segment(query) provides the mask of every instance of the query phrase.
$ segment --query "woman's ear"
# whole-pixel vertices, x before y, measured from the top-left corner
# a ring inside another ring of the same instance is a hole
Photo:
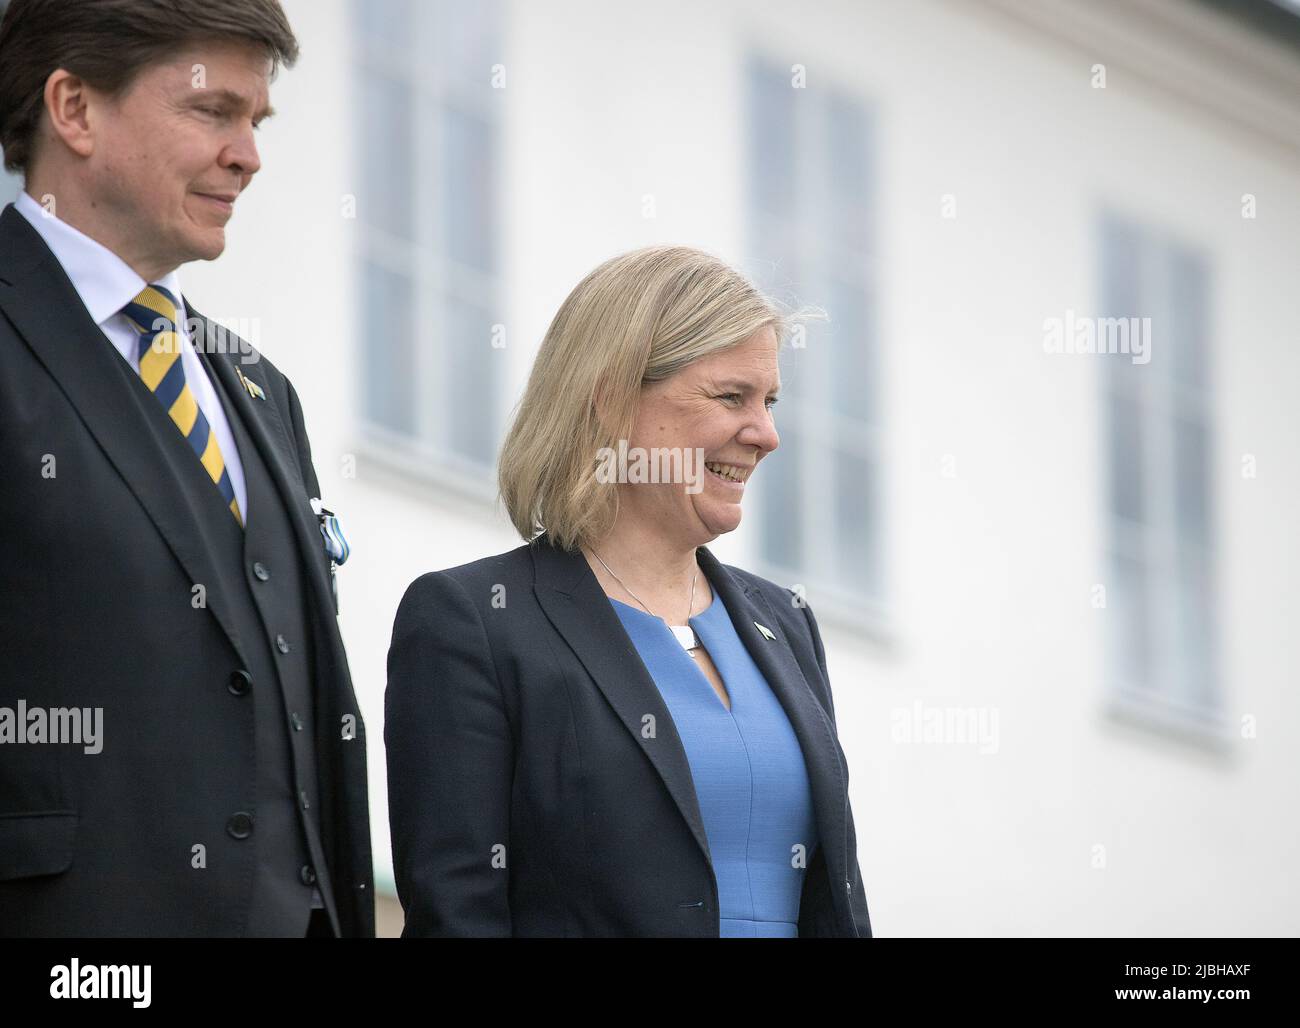
[[[608,399],[608,390],[605,383],[599,381],[594,388],[592,403],[592,408],[599,424],[606,433],[610,432],[611,420]]]
[[[636,419],[636,413],[644,397],[645,384],[638,380],[638,388],[629,399],[632,405],[631,415],[624,409],[616,409],[615,404],[619,397],[628,395],[621,387],[604,379],[596,383],[593,388],[592,411],[604,432],[608,435],[621,435],[632,432]],[[632,418],[630,422],[623,421],[628,417]]]

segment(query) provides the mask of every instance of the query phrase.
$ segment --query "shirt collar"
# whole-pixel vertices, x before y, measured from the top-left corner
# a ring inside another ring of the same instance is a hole
[[[15,207],[41,236],[71,281],[92,319],[100,326],[115,316],[149,284],[113,252],[54,215],[50,214],[23,189],[15,202]],[[178,323],[183,327],[186,316],[177,270],[173,270],[152,284],[164,286],[178,301]]]

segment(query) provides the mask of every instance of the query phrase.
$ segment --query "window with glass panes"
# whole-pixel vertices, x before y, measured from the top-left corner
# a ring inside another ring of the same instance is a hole
[[[1207,259],[1199,250],[1122,215],[1106,211],[1099,219],[1101,318],[1150,317],[1149,360],[1142,364],[1123,352],[1103,355],[1102,392],[1105,456],[1108,676],[1111,695],[1130,707],[1159,717],[1211,722],[1221,706],[1217,673],[1217,628],[1215,616],[1215,521],[1211,478],[1213,429],[1209,334],[1212,283]]]
[[[881,514],[882,438],[875,234],[876,170],[872,113],[855,94],[815,80],[799,87],[790,67],[755,56],[747,65],[748,270],[762,289],[791,306],[818,306],[828,317],[804,323],[805,335],[781,353],[782,395],[774,414],[782,445],[764,464],[760,486],[760,557],[767,570],[788,584],[800,584],[848,607],[881,606],[885,597]]]
[[[499,389],[500,259],[497,222],[502,90],[493,86],[494,67],[502,64],[500,3],[455,4],[449,0],[356,0],[353,5],[357,55],[359,180],[356,194],[359,246],[357,347],[362,386],[361,411],[368,430],[400,454],[477,477],[489,477],[499,439]]]

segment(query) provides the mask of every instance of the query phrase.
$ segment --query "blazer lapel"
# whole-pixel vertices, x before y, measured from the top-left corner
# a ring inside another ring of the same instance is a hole
[[[0,291],[0,306],[73,406],[102,451],[129,487],[192,582],[205,586],[207,605],[237,651],[242,653],[242,644],[227,611],[218,578],[202,529],[203,518],[199,505],[166,469],[188,454],[162,446],[148,419],[160,413],[158,402],[89,316],[69,278],[39,236],[18,211],[8,207],[0,218],[0,278],[15,288]]]
[[[546,615],[580,659],[621,720],[650,759],[707,857],[709,850],[688,761],[680,737],[658,689],[581,552],[562,552],[542,536],[532,544],[536,571],[535,593]],[[698,549],[699,566],[723,600],[739,636],[784,709],[803,753],[824,855],[832,875],[843,881],[846,868],[847,820],[843,810],[847,784],[832,726],[803,674],[774,612],[760,592],[733,576],[704,546]],[[646,745],[641,733],[645,714],[654,714],[657,726],[656,745]],[[755,623],[766,626],[775,638],[767,640]]]
[[[689,763],[677,729],[658,689],[581,552],[560,550],[543,535],[532,544],[536,574],[534,592],[548,619],[574,651],[624,725],[653,764],[711,866],[711,857]],[[642,735],[646,714],[654,715],[655,737],[649,740]]]
[[[355,927],[359,924],[373,933],[373,911],[366,893],[358,893],[355,885],[344,890],[343,873],[361,876],[360,889],[372,889],[366,784],[367,778],[364,726],[353,690],[341,633],[338,627],[323,540],[315,513],[309,506],[306,481],[276,396],[261,366],[255,362],[240,366],[241,356],[228,345],[231,335],[185,302],[195,327],[196,346],[225,405],[228,417],[237,422],[256,453],[241,454],[246,466],[259,457],[273,483],[274,495],[266,497],[281,502],[292,527],[305,569],[307,597],[316,657],[312,686],[315,705],[318,773],[322,788],[328,784],[336,799],[320,809],[321,839],[335,875],[336,896],[351,895],[351,903],[340,902],[336,915]],[[355,723],[354,744],[338,746],[339,733],[344,716]],[[255,383],[263,395],[255,399],[241,381],[241,375]],[[250,503],[249,524],[255,525],[260,509]]]
[[[230,352],[231,334],[195,310],[186,299],[186,307],[197,328],[194,342],[204,363],[218,381],[217,386],[257,448],[293,525],[318,609],[333,612],[333,602],[318,522],[305,497],[306,485],[297,466],[297,456],[268,384],[255,361],[236,371],[241,355]],[[259,385],[266,398],[253,398],[240,380],[240,374]],[[252,520],[258,516],[254,507],[249,513]]]
[[[829,868],[844,881],[847,857],[847,819],[844,812],[847,783],[832,724],[811,689],[797,661],[773,609],[759,590],[732,575],[705,546],[697,550],[698,563],[724,602],[737,633],[785,711],[803,753],[824,855]],[[769,640],[759,628],[760,623],[775,636]]]

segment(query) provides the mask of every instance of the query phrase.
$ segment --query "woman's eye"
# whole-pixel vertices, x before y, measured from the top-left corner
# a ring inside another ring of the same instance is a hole
[[[732,392],[734,393],[719,394],[718,398],[730,403],[739,403],[742,399],[741,394]],[[770,397],[765,400],[765,408],[770,411],[779,400],[774,397]]]

